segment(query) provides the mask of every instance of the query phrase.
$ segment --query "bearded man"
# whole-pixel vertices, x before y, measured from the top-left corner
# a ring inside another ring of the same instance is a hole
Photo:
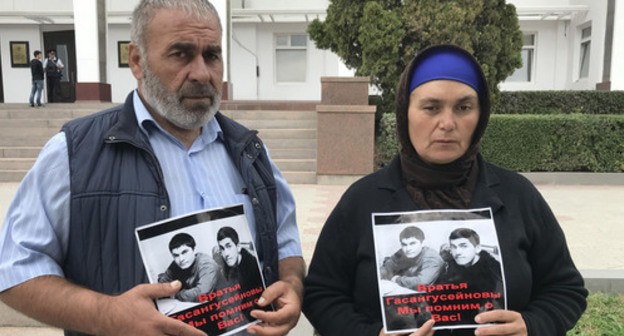
[[[66,335],[90,334],[105,335],[205,335],[200,331],[179,320],[167,317],[157,311],[153,299],[175,295],[181,288],[180,281],[149,285],[134,236],[134,229],[142,225],[204,209],[243,203],[252,235],[255,240],[267,288],[258,303],[261,307],[272,303],[275,311],[254,310],[251,315],[264,322],[248,327],[247,331],[257,335],[283,335],[295,326],[300,314],[304,266],[295,218],[294,199],[283,177],[271,160],[264,146],[256,134],[219,113],[223,74],[222,29],[218,14],[209,0],[142,0],[133,12],[129,64],[138,85],[123,105],[69,122],[45,146],[32,169],[24,179],[8,212],[0,241],[0,299],[13,308],[45,323],[65,329]]]

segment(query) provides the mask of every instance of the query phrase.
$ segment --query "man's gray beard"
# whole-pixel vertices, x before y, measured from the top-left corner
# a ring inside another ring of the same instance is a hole
[[[178,127],[189,130],[198,129],[212,119],[218,110],[220,105],[221,98],[219,93],[215,88],[210,85],[195,85],[187,82],[176,92],[169,92],[156,75],[151,71],[147,65],[142,66],[142,73],[143,79],[140,84],[141,92],[148,105],[149,105],[161,116]],[[211,104],[197,104],[191,108],[187,108],[182,105],[182,96],[209,96],[211,99]]]

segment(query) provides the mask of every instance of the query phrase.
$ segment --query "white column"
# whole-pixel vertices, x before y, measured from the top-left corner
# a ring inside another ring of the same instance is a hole
[[[615,1],[614,23],[613,40],[611,63],[611,72],[610,76],[611,86],[611,90],[624,90],[624,65],[621,60],[624,60],[624,2],[620,1]]]
[[[228,3],[230,1],[224,0],[212,0],[211,2],[216,8],[220,18],[221,24],[223,28],[222,39],[222,45],[224,65],[224,75],[223,80],[229,82],[229,74],[230,60],[229,55],[230,29],[229,25],[230,21],[228,17],[229,16]]]
[[[101,44],[98,26],[98,0],[73,0],[75,40],[76,44],[77,78],[77,83],[93,82],[100,83],[102,78],[100,70],[100,52]]]

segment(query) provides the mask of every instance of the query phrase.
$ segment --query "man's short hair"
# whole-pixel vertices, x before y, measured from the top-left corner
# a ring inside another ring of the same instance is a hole
[[[172,238],[169,243],[169,250],[172,251],[174,250],[172,249],[176,249],[183,245],[186,245],[194,249],[196,245],[196,243],[192,236],[188,234],[184,233],[179,233],[172,237]]]
[[[222,28],[218,12],[212,3],[208,0],[187,0],[183,1],[175,0],[141,0],[134,10],[132,15],[131,28],[131,40],[138,46],[140,53],[145,54],[147,47],[147,36],[149,24],[157,11],[161,9],[176,9],[184,12],[192,17],[207,21],[212,19],[216,19],[222,32]]]
[[[35,50],[33,54],[34,54],[34,57],[36,57],[41,54],[41,51],[37,50]]]
[[[458,228],[451,232],[450,237],[449,235],[449,240],[452,240],[461,238],[465,238],[469,240],[474,246],[476,246],[480,244],[480,238],[478,234],[473,230],[468,228]]]
[[[239,243],[239,237],[237,233],[233,228],[225,226],[225,227],[220,228],[217,233],[217,241],[220,241],[226,238],[230,238],[233,242],[234,244],[238,245]]]
[[[400,234],[399,239],[401,240],[409,238],[414,237],[420,241],[421,243],[424,241],[425,237],[423,232],[420,228],[413,226],[409,226],[402,230]]]

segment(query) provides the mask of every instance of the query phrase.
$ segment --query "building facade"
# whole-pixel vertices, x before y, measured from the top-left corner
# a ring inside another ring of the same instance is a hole
[[[95,100],[122,102],[136,83],[127,66],[124,52],[130,39],[130,15],[138,0],[22,0],[0,2],[0,102],[27,103],[31,82],[28,64],[34,51],[54,49],[66,66],[62,78],[62,92],[64,101]],[[240,100],[320,100],[321,92],[320,78],[327,76],[352,76],[353,72],[345,67],[337,56],[330,51],[317,49],[306,33],[307,27],[313,19],[324,19],[330,0],[214,0],[224,27],[224,55],[226,62],[227,99]],[[524,42],[522,56],[525,64],[501,85],[501,90],[624,90],[624,4],[616,0],[511,0],[517,9]]]

